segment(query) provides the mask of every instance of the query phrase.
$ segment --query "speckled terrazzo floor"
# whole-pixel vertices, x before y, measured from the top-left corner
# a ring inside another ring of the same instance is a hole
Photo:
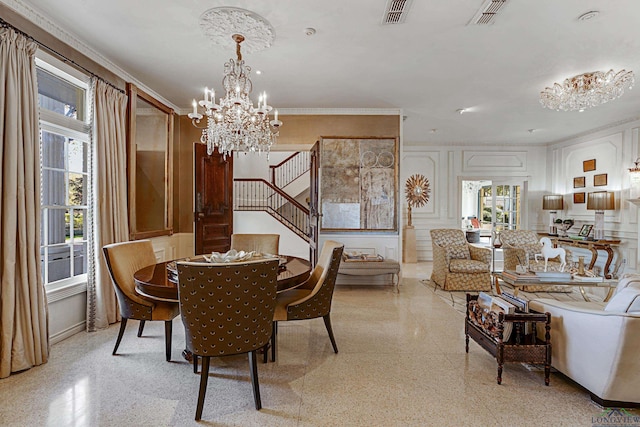
[[[517,364],[506,365],[501,386],[495,383],[496,363],[486,352],[473,342],[469,355],[464,352],[463,316],[418,280],[430,277],[430,263],[403,265],[403,282],[398,295],[389,287],[339,286],[335,292],[332,319],[340,354],[333,354],[322,320],[281,323],[279,330],[279,362],[258,365],[263,405],[261,412],[254,409],[246,356],[213,360],[201,425],[277,426],[593,426],[593,419],[604,410],[590,401],[588,392],[559,374],[552,373],[550,387],[544,387],[542,371]],[[175,319],[173,362],[164,362],[163,326],[161,322],[148,322],[143,338],[135,337],[137,321],[129,327],[117,356],[110,356],[119,325],[96,333],[81,333],[53,346],[49,363],[0,381],[0,426],[193,426],[199,379],[180,355],[184,333],[180,320]],[[640,410],[629,411],[640,416]]]

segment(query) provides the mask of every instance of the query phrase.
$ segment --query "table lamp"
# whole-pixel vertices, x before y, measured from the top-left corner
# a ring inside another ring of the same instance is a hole
[[[594,240],[599,240],[604,239],[604,210],[615,210],[615,197],[613,192],[601,191],[599,192],[594,192],[588,193],[587,206],[587,210],[595,210],[594,235]]]
[[[558,236],[557,229],[555,223],[557,212],[559,210],[563,210],[563,195],[543,195],[543,210],[550,210],[549,229],[549,235],[554,236]]]

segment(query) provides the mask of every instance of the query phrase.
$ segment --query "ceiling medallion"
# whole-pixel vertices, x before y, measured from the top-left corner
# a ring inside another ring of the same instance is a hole
[[[245,9],[230,7],[218,7],[207,10],[200,16],[200,25],[205,35],[215,44],[225,48],[234,49],[236,45],[230,36],[234,34],[239,34],[244,37],[243,46],[244,53],[253,53],[261,51],[271,47],[275,39],[275,30],[267,20],[255,13]]]
[[[596,71],[575,76],[564,80],[563,84],[555,83],[552,88],[547,87],[540,94],[540,103],[545,107],[550,109],[568,111],[583,111],[588,108],[597,106],[618,98],[624,94],[625,89],[632,89],[634,82],[634,75],[632,71],[627,71],[623,69],[616,73],[612,70],[605,72]]]
[[[415,174],[406,180],[405,190],[406,198],[408,205],[408,226],[412,227],[412,207],[420,207],[428,202],[430,194],[430,185],[428,179],[424,176],[419,174]]]

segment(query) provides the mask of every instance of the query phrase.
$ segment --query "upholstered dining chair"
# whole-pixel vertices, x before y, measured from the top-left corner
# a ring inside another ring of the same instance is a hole
[[[336,279],[344,248],[343,244],[329,240],[324,243],[317,263],[310,276],[306,281],[295,287],[278,294],[274,318],[274,331],[271,344],[272,361],[276,360],[276,354],[278,322],[283,321],[302,320],[322,317],[330,339],[334,352],[338,354],[338,350],[331,326],[330,315],[332,300]]]
[[[252,251],[267,254],[279,254],[279,244],[280,234],[231,234],[231,249],[234,249],[238,251],[243,250],[248,252]]]
[[[200,420],[202,415],[207,386],[210,362],[209,358],[248,353],[254,400],[256,409],[262,409],[256,360],[256,350],[268,344],[273,331],[272,325],[277,291],[278,259],[219,264],[183,262],[178,262],[178,290],[181,316],[185,329],[187,347],[194,357],[194,366],[196,366],[198,357],[202,358],[199,392],[195,419]]]
[[[112,354],[115,355],[122,339],[128,319],[140,320],[137,337],[141,337],[146,320],[165,321],[165,355],[167,361],[171,361],[172,320],[179,315],[179,304],[175,302],[163,302],[149,299],[136,293],[133,274],[140,269],[157,263],[152,245],[149,240],[139,240],[135,241],[110,244],[103,247],[103,252],[117,298],[121,317],[121,322],[118,336]]]

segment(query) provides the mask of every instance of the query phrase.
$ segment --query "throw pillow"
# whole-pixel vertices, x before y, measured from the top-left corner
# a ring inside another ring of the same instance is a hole
[[[448,259],[470,259],[470,252],[468,246],[465,244],[461,245],[451,245],[445,247],[445,252]]]
[[[640,289],[630,288],[625,288],[614,295],[605,306],[604,311],[621,313],[632,312],[640,312]]]

